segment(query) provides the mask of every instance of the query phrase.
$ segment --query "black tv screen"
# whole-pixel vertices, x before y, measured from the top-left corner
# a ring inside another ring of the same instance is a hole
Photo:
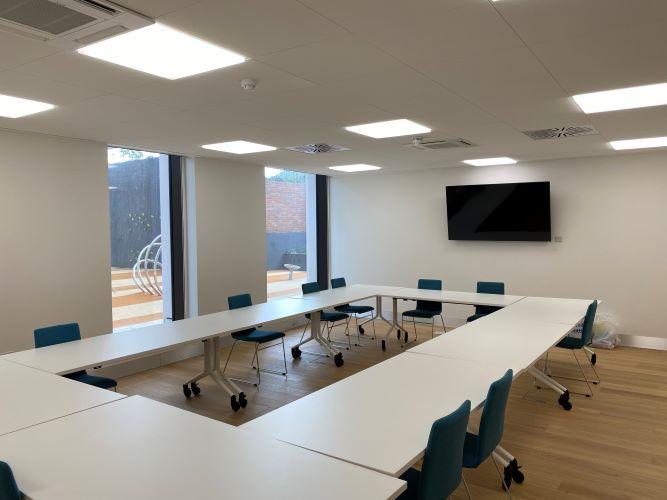
[[[446,186],[446,198],[449,240],[515,241],[551,241],[550,194],[550,182],[528,182],[523,183],[488,184],[478,185]]]

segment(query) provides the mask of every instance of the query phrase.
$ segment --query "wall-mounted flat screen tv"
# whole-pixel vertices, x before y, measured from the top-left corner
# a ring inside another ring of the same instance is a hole
[[[550,182],[516,183],[446,186],[446,198],[449,240],[504,241],[551,241],[550,190]]]

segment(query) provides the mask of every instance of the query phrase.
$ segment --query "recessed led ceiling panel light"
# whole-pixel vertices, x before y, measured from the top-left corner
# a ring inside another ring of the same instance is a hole
[[[664,105],[667,105],[667,83],[656,84],[612,90],[576,95],[573,98],[583,112],[588,114],[620,110],[640,108]]]
[[[238,141],[233,141],[211,144],[202,146],[202,148],[236,154],[245,154],[263,152],[276,150],[276,147],[240,140]]]
[[[381,169],[381,167],[365,164],[353,164],[349,165],[332,166],[328,168],[338,171],[347,172],[356,172],[377,170]]]
[[[431,129],[422,125],[407,119],[394,120],[365,124],[345,127],[348,131],[371,137],[377,139],[427,133],[431,132]]]
[[[48,110],[53,109],[55,106],[51,104],[37,101],[0,94],[0,117],[17,118],[37,113]]]
[[[610,141],[610,144],[614,150],[622,150],[639,149],[663,147],[667,147],[667,137],[655,137],[653,138],[645,138],[625,140]]]
[[[488,158],[478,159],[464,160],[463,163],[474,166],[485,166],[502,165],[515,164],[518,162],[512,158],[506,157],[498,157],[494,158]]]
[[[241,63],[247,59],[243,56],[160,24],[151,25],[100,41],[78,49],[79,53],[168,79],[177,79]]]

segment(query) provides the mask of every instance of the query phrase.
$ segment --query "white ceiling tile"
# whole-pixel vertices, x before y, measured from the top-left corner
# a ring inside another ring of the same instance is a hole
[[[309,43],[345,33],[342,29],[297,1],[288,0],[203,0],[189,7],[166,15],[160,18],[160,22],[203,38],[208,41],[238,52],[246,56],[253,57]]]
[[[41,78],[14,71],[5,71],[0,73],[0,94],[10,95],[49,103],[61,106],[74,102],[88,99],[102,94],[101,92],[88,89],[78,86]]]
[[[0,69],[9,69],[47,56],[55,53],[60,50],[41,41],[32,39],[27,37],[13,34],[0,30]]]

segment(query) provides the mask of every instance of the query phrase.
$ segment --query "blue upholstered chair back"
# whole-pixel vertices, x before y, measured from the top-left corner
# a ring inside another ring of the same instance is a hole
[[[586,315],[584,321],[582,329],[582,347],[586,346],[591,342],[593,334],[593,327],[596,313],[597,309],[597,301],[593,301],[588,307]]]
[[[454,412],[434,422],[431,429],[426,449],[420,479],[419,500],[437,500],[446,498],[460,485],[462,474],[462,458],[466,433],[471,407],[471,402],[467,400]]]
[[[0,461],[0,499],[5,500],[21,500],[22,497],[17,485],[12,471],[10,467],[7,463]]]
[[[477,286],[476,289],[477,293],[482,293],[504,295],[505,291],[505,286],[503,282],[477,282]],[[498,310],[498,307],[490,306],[475,306],[475,313],[484,315],[489,314]]]
[[[303,294],[308,294],[318,292],[320,291],[319,283],[317,282],[307,282],[309,283],[304,283],[301,285]]]
[[[34,342],[36,348],[43,347],[79,340],[81,339],[80,331],[78,323],[71,323],[66,324],[34,329]]]
[[[419,300],[416,306],[417,309],[435,312],[437,314],[442,314],[442,303],[440,302],[427,301]],[[442,290],[442,281],[435,279],[418,279],[418,288],[428,290]]]
[[[346,286],[346,282],[344,277],[339,277],[341,278],[332,278],[331,281],[331,285],[333,289],[338,288],[344,287]]]
[[[484,406],[479,428],[477,455],[478,464],[487,459],[493,451],[499,444],[502,438],[504,427],[505,410],[511,387],[513,375],[512,369],[507,371],[502,378],[494,382],[490,386]]]
[[[240,294],[228,297],[228,305],[230,310],[235,309],[251,306],[252,304],[251,295],[247,293],[243,294]]]

